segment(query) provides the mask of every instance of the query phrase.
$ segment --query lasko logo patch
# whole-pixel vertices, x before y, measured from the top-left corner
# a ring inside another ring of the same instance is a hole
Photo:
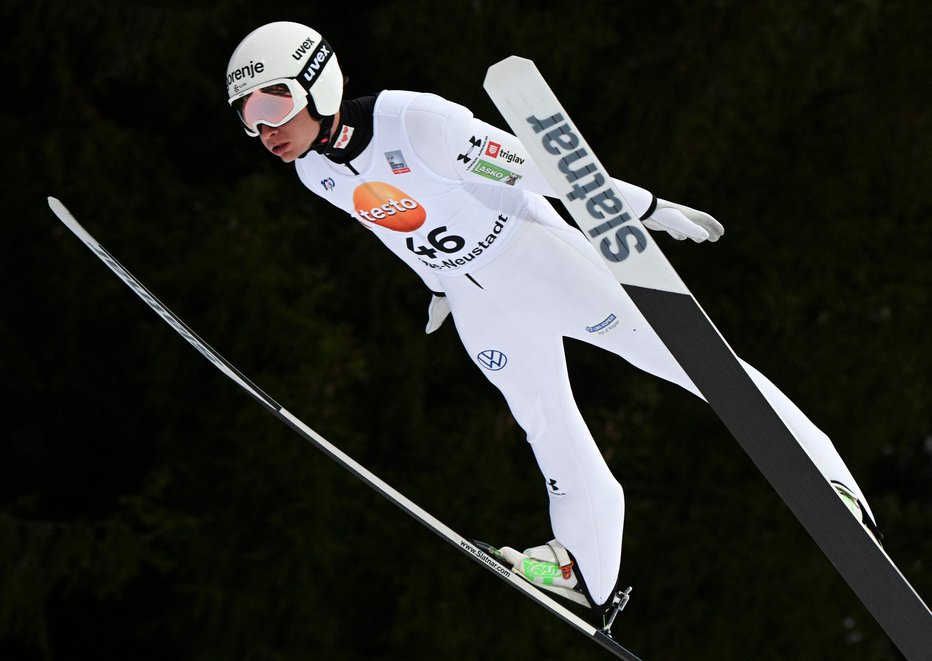
[[[389,184],[382,182],[372,182],[358,186],[353,193],[353,201],[356,212],[362,219],[393,230],[403,232],[411,232],[422,226],[426,219],[426,212],[423,207],[399,189]]]
[[[473,167],[472,172],[481,176],[513,186],[522,177],[520,175],[483,160],[479,159]]]
[[[507,363],[507,357],[501,351],[495,350],[485,350],[477,355],[477,359],[480,364],[487,369],[493,371],[501,370]]]

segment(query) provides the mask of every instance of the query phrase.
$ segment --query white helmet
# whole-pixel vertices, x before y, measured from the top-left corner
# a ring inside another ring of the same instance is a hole
[[[275,22],[263,26],[250,33],[235,50],[228,64],[226,82],[229,101],[231,105],[257,90],[277,83],[284,85],[294,93],[294,106],[284,120],[279,116],[268,118],[259,117],[249,121],[239,112],[249,134],[256,135],[260,123],[277,126],[290,119],[306,106],[316,118],[332,117],[338,112],[342,100],[344,81],[341,69],[331,47],[317,31],[307,26],[292,22]]]

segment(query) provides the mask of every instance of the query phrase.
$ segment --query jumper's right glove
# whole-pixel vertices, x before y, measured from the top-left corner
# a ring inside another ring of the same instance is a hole
[[[647,218],[642,219],[643,224],[649,229],[657,231],[665,231],[678,240],[689,238],[697,242],[707,241],[716,242],[724,232],[724,227],[710,215],[683,205],[663,200],[658,198],[655,208]]]

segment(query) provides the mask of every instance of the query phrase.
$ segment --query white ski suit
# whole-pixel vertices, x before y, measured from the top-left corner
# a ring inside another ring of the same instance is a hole
[[[641,369],[679,385],[702,397],[603,263],[597,251],[580,232],[566,223],[543,197],[554,193],[515,137],[475,118],[466,108],[429,94],[386,90],[376,100],[372,140],[350,164],[355,172],[313,151],[295,162],[299,178],[309,189],[353,216],[420,275],[430,290],[446,294],[459,335],[470,357],[505,397],[513,415],[525,432],[545,480],[553,534],[571,553],[594,605],[608,602],[618,581],[625,505],[623,491],[606,464],[573,399],[564,356],[563,337],[572,337],[608,350]],[[827,478],[849,485],[863,502],[863,495],[829,439],[787,398],[755,369],[745,368]],[[638,215],[652,207],[654,197],[642,188],[615,181]]]

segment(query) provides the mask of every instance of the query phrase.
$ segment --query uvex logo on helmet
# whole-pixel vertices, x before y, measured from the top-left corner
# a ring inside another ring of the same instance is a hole
[[[315,42],[311,37],[308,37],[290,56],[297,61],[300,61],[304,55],[312,48]]]
[[[358,186],[353,192],[353,203],[357,213],[362,219],[395,231],[406,232],[411,232],[421,227],[426,219],[426,213],[423,207],[397,188],[386,183],[380,182],[372,182]]]
[[[332,51],[326,42],[322,41],[319,45],[316,51],[311,57],[309,64],[303,74],[304,79],[309,83],[312,82],[317,75],[324,67],[332,54]]]

